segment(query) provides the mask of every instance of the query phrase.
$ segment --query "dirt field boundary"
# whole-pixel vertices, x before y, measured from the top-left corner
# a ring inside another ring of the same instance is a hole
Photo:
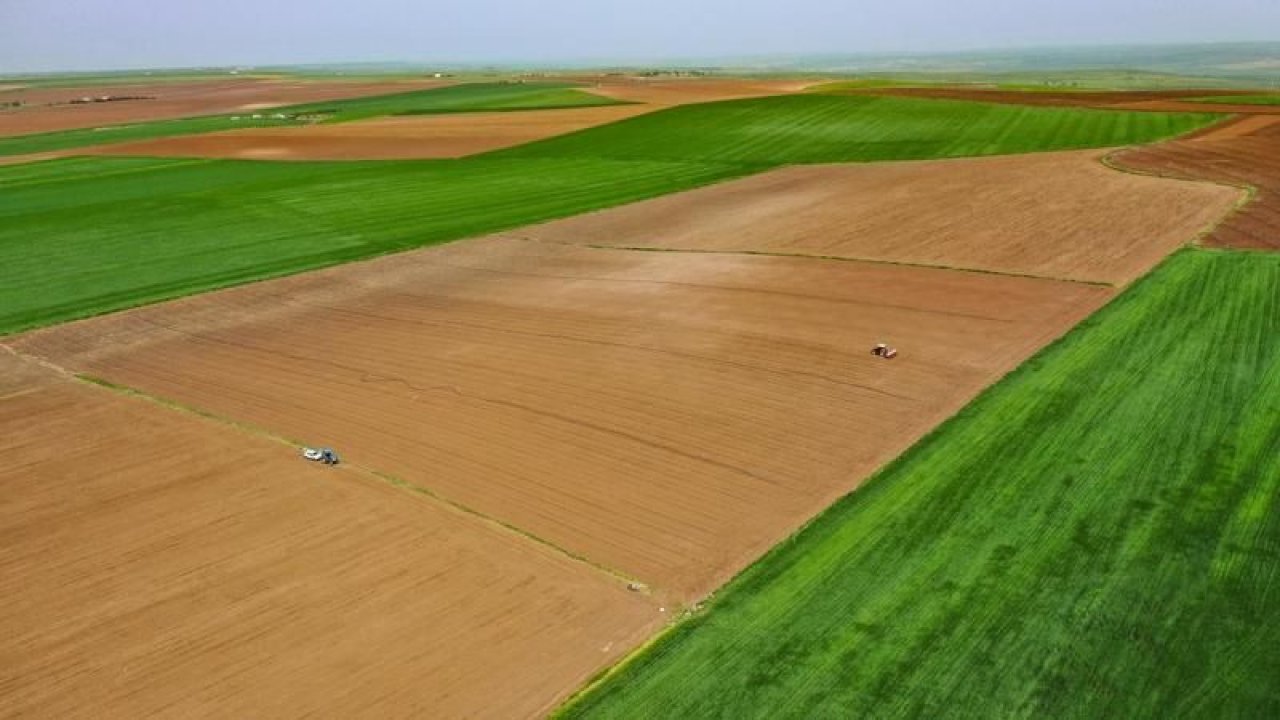
[[[585,243],[581,244],[531,238],[520,238],[527,241],[569,246],[579,246],[593,249],[638,252],[699,254],[729,256],[759,256],[856,263],[941,270],[1039,280],[1049,280],[1084,285],[1114,288],[1116,283],[994,270],[970,267],[925,263],[919,263],[860,257],[758,250],[711,250],[707,249],[624,246]]]
[[[436,491],[381,471],[343,460],[342,467],[390,485],[404,491],[422,495],[453,512],[474,518],[504,532],[544,546],[575,562],[612,577],[616,581],[640,588],[647,594],[649,585],[620,571],[597,562],[528,531],[446,497]],[[15,355],[40,362],[82,382],[115,393],[149,402],[169,410],[195,416],[254,436],[294,448],[306,446],[306,442],[285,437],[255,425],[241,422],[176,401],[154,395],[132,387],[89,374],[71,373],[54,365],[4,346]]]

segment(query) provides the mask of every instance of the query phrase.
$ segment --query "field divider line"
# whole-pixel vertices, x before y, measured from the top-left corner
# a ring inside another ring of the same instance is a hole
[[[449,498],[432,489],[413,483],[388,473],[344,460],[339,467],[365,476],[403,491],[426,497],[432,502],[451,512],[471,517],[499,531],[543,546],[571,561],[588,567],[630,587],[639,588],[638,592],[651,595],[654,589],[650,585],[619,570],[600,563],[529,531]],[[286,437],[256,425],[239,421],[177,401],[148,393],[139,389],[90,374],[70,372],[55,365],[45,363],[77,381],[125,396],[138,399],[178,412],[190,415],[295,449],[307,446],[304,442]],[[14,349],[8,348],[12,353],[25,356]]]
[[[1118,156],[1123,153],[1141,149],[1141,145],[1128,148],[1119,148],[1104,155],[1098,160],[1102,165],[1114,171],[1132,175],[1182,182],[1210,184],[1242,190],[1243,194],[1237,199],[1233,206],[1216,219],[1210,222],[1187,241],[1183,246],[1205,247],[1201,242],[1238,215],[1256,200],[1259,192],[1258,187],[1250,183],[1192,177],[1188,175],[1143,170],[1124,166]]]
[[[648,594],[649,585],[616,569],[600,563],[513,524],[446,497],[433,490],[388,473],[358,466],[352,466],[388,484],[408,492],[425,496],[457,512],[471,516],[503,531],[544,546],[576,562],[589,566],[622,582],[642,588]]]
[[[631,246],[573,242],[524,237],[517,239],[533,242],[571,247],[583,247],[592,249],[642,252],[776,257],[826,261],[869,264],[928,269],[1070,283],[1099,287],[1116,288],[1116,284],[1111,282],[1070,278],[977,268],[928,263],[899,261],[849,256],[758,250],[715,250],[707,249]]]

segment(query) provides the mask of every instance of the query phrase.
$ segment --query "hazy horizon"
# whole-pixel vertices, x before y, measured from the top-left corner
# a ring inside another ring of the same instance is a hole
[[[824,0],[800,0],[787,4],[709,0],[694,8],[669,0],[620,7],[556,0],[533,5],[502,0],[474,0],[466,4],[437,6],[404,0],[367,0],[363,3],[226,1],[205,5],[157,4],[140,0],[68,0],[56,3],[10,0],[0,3],[0,74],[108,69],[344,63],[539,63],[858,53],[918,53],[1055,47],[1216,42],[1268,42],[1280,39],[1280,3],[1273,0],[1223,0],[1215,5],[1167,0],[1081,0],[1066,7],[1031,7],[1013,0],[903,0],[890,4],[865,5]]]

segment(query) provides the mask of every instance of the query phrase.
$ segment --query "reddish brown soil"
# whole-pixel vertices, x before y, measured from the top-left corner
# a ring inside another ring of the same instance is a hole
[[[111,145],[76,151],[80,154],[200,157],[282,160],[333,160],[451,158],[507,147],[615,121],[658,109],[648,105],[621,106],[516,112],[473,113],[384,118],[348,123],[281,128],[242,130]]]
[[[57,362],[292,437],[324,439],[359,464],[396,476],[689,600],[709,592],[951,414],[978,392],[1112,297],[1107,287],[919,268],[807,259],[603,250],[488,238],[267,282],[32,333],[12,342]],[[903,353],[890,363],[868,354],[877,341],[893,342]]]
[[[514,236],[564,243],[693,250],[767,252],[911,263],[1123,284],[1146,272],[1168,253],[1226,214],[1242,194],[1239,190],[1206,183],[1177,182],[1116,172],[1100,164],[1104,151],[1088,151],[939,161],[796,167],[515,231]]]
[[[202,717],[532,717],[544,714],[588,677],[651,634],[666,618],[649,596],[628,592],[619,580],[510,532],[349,468],[328,469],[305,462],[289,447],[146,401],[22,367],[0,351],[0,486],[0,531],[4,549],[0,579],[0,714],[9,717],[89,718]]]
[[[1271,116],[1240,119],[1218,126],[1195,137],[1126,151],[1113,157],[1116,164],[1133,170],[1172,177],[1203,179],[1255,188],[1254,198],[1219,226],[1203,240],[1204,244],[1217,247],[1280,250],[1280,113]]]
[[[1215,124],[1189,135],[1183,136],[1181,140],[1218,140],[1233,139],[1257,134],[1280,123],[1280,109],[1277,114],[1264,115],[1237,116]]]
[[[11,110],[0,110],[0,136],[16,135],[154,120],[262,109],[279,106],[353,97],[401,92],[448,84],[437,80],[362,82],[274,80],[266,79],[229,79],[179,83],[158,83],[147,85],[100,86],[80,88],[31,88],[4,93],[4,101],[25,101],[29,106]],[[146,96],[152,99],[71,105],[66,103],[81,96],[123,95]]]
[[[1256,91],[1209,89],[1156,90],[1142,91],[1020,91],[958,86],[941,86],[937,87],[873,88],[845,91],[852,94],[890,95],[904,97],[962,100],[1019,105],[1083,107],[1142,110],[1165,112],[1214,112],[1251,114],[1275,112],[1274,107],[1270,109],[1261,105],[1194,102],[1191,98],[1257,94]]]

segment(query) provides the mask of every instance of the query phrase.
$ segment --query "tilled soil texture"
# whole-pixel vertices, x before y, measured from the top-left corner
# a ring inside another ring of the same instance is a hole
[[[508,147],[630,117],[659,108],[646,105],[623,105],[586,108],[449,114],[383,118],[346,123],[263,129],[250,129],[109,145],[82,150],[78,154],[230,158],[276,160],[359,160],[453,158]]]
[[[4,93],[4,102],[20,101],[26,104],[21,108],[0,110],[0,136],[7,136],[244,111],[250,112],[279,106],[409,91],[440,86],[448,83],[438,80],[363,82],[274,80],[268,79],[229,79],[220,80],[74,88],[31,88]],[[126,96],[146,98],[70,105],[71,100],[103,96]]]
[[[622,582],[522,537],[354,470],[308,464],[292,448],[165,407],[24,366],[0,350],[0,481],[5,491],[0,513],[4,573],[0,573],[0,715],[7,717],[96,718],[197,717],[531,717],[544,714],[581,682],[650,635],[665,619],[653,598],[627,591]]]
[[[961,100],[1021,105],[1069,107],[1086,107],[1121,110],[1143,110],[1157,112],[1212,112],[1250,114],[1264,114],[1277,112],[1275,106],[1240,103],[1209,103],[1192,100],[1203,97],[1229,97],[1233,95],[1254,95],[1257,91],[1197,89],[1132,91],[1025,91],[955,86],[933,87],[871,88],[843,92],[855,94],[873,94],[906,97]]]
[[[28,334],[10,342],[41,357],[287,437],[323,440],[357,463],[418,486],[688,601],[712,590],[954,412],[978,392],[1104,303],[1114,291],[1100,286],[932,269],[796,258],[699,255],[595,249],[491,237],[219,292]],[[897,360],[880,360],[869,352],[878,341],[899,347]]]
[[[514,231],[513,235],[547,241],[612,246],[732,252],[764,252],[848,258],[966,268],[1087,281],[1126,284],[1227,213],[1242,196],[1241,190],[1208,183],[1181,182],[1117,172],[1099,162],[1105,151],[1088,151],[937,161],[795,167]]]
[[[1142,172],[1174,177],[1207,180],[1251,187],[1255,190],[1254,198],[1203,239],[1203,244],[1214,247],[1280,250],[1280,114],[1266,117],[1242,118],[1190,139],[1174,141],[1125,151],[1112,158],[1117,165]]]
[[[586,76],[569,78],[584,84],[583,90],[596,94],[624,101],[666,106],[786,94],[799,92],[812,85],[813,81],[721,78],[654,79],[614,76]]]

